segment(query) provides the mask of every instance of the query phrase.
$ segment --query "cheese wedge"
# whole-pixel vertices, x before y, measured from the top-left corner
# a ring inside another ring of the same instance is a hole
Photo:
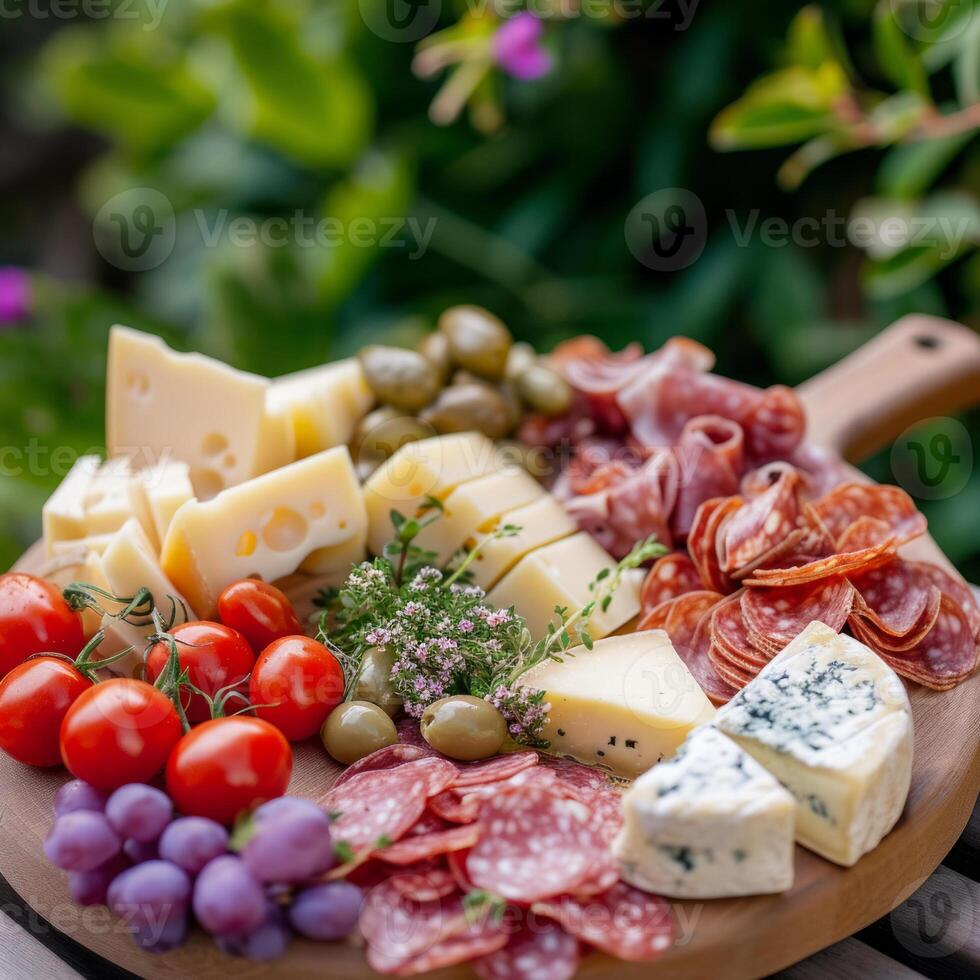
[[[359,422],[371,409],[374,403],[374,395],[367,383],[357,359],[351,358],[275,379],[270,387],[269,402],[272,412],[284,412],[288,419],[294,436],[297,458],[303,458],[333,447],[350,443]]]
[[[160,544],[146,492],[141,479],[134,475],[125,459],[108,460],[94,476],[83,498],[85,510],[84,525],[86,535],[110,534],[119,530],[131,519],[135,519],[149,540],[155,553],[159,551]]]
[[[791,887],[793,881],[795,800],[778,781],[726,736],[709,725],[693,731],[674,757],[653,767],[635,781],[623,798],[624,826],[613,846],[624,880],[644,890],[670,897],[704,899],[781,892]]]
[[[913,744],[912,714],[905,688],[895,673],[865,645],[814,621],[765,667],[762,672],[717,713],[717,725],[785,785],[797,800],[796,838],[800,843],[833,862],[849,867],[878,844],[900,817],[910,787]]]
[[[604,765],[619,775],[632,778],[674,754],[693,729],[712,720],[715,710],[675,651],[665,631],[656,630],[607,638],[596,643],[591,652],[581,645],[564,655],[563,662],[547,661],[522,676],[519,684],[545,691],[550,710],[543,737],[551,743],[549,751],[590,764]]]
[[[514,536],[487,541],[470,567],[475,584],[488,591],[526,555],[539,548],[575,534],[579,529],[574,519],[569,516],[564,506],[550,494],[546,493],[533,502],[504,513],[487,529],[487,533],[501,526],[509,524],[521,528],[520,532]]]
[[[405,445],[381,465],[365,483],[364,494],[368,517],[368,547],[373,554],[380,555],[394,533],[390,515],[393,509],[406,517],[418,517],[429,495],[443,501],[456,487],[491,473],[506,469],[502,456],[492,442],[484,436],[475,432],[449,435],[423,440]]]
[[[190,469],[187,463],[176,460],[162,462],[141,471],[137,475],[143,487],[157,540],[162,544],[174,515],[181,506],[195,496],[190,477]]]
[[[55,545],[60,542],[76,540],[85,537],[85,499],[102,462],[97,455],[87,455],[79,458],[43,506],[42,511],[43,534],[47,555],[51,558],[55,553]]]
[[[483,476],[462,485],[451,492],[444,502],[444,510],[441,517],[422,531],[415,540],[416,545],[437,555],[436,564],[445,566],[456,552],[465,546],[471,549],[494,529],[501,514],[537,500],[547,494],[542,486],[524,470],[514,467],[506,471]]]
[[[189,501],[178,510],[170,526],[160,561],[165,572],[201,616],[213,616],[221,590],[237,580],[253,577],[272,582],[296,571],[311,555],[319,567],[329,563],[332,555],[342,554],[345,562],[361,559],[367,519],[362,495],[347,448],[339,446],[231,488],[207,502]]]
[[[512,607],[525,619],[533,637],[539,639],[545,636],[549,623],[558,625],[561,621],[555,611],[556,607],[564,608],[569,615],[590,601],[594,596],[590,586],[602,570],[613,570],[617,564],[587,532],[580,532],[572,536],[541,548],[525,556],[488,594],[487,603],[502,608]],[[627,572],[607,609],[597,608],[588,625],[588,633],[596,639],[609,635],[634,618],[640,611],[639,595],[643,573]]]
[[[218,361],[199,354],[181,354],[170,349],[161,339],[116,325],[110,333],[107,378],[107,445],[110,456],[125,456],[133,461],[134,468],[141,468],[174,458],[188,463],[196,495],[205,498],[290,462],[294,457],[293,432],[287,416],[268,407],[269,380],[235,370]]]

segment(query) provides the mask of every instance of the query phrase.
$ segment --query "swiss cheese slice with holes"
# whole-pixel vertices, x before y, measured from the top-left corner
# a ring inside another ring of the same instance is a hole
[[[444,501],[456,487],[488,474],[517,467],[508,467],[504,458],[493,442],[479,433],[469,432],[436,437],[407,444],[385,461],[368,479],[363,490],[368,517],[368,546],[373,554],[382,555],[384,546],[395,536],[390,514],[393,510],[408,518],[418,517],[429,496]]]
[[[214,616],[219,595],[232,582],[251,577],[271,582],[293,573],[309,559],[320,567],[329,564],[331,557],[341,553],[347,565],[362,559],[367,520],[362,493],[347,448],[339,446],[226,490],[210,501],[188,501],[176,513],[168,531],[161,558],[163,570],[201,617]]]
[[[237,370],[204,355],[177,353],[156,337],[116,325],[110,332],[107,378],[107,447],[111,457],[127,457],[138,470],[173,458],[187,462],[196,494],[203,499],[290,462],[294,457],[293,432],[288,417],[268,404],[269,380]]]

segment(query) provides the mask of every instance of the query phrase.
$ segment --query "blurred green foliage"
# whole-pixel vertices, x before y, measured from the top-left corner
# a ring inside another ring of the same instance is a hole
[[[0,334],[4,445],[88,448],[100,443],[105,336],[109,323],[123,321],[272,376],[349,352],[371,338],[412,338],[453,301],[481,303],[502,316],[518,336],[545,348],[571,333],[594,332],[615,347],[637,338],[651,349],[673,334],[691,335],[716,349],[721,371],[761,383],[796,383],[833,362],[906,312],[935,313],[980,326],[977,192],[980,182],[976,111],[980,95],[980,19],[972,2],[932,2],[957,14],[927,38],[902,19],[915,4],[849,0],[804,9],[793,3],[608,5],[608,12],[544,18],[556,70],[534,83],[489,75],[472,96],[473,120],[504,120],[488,135],[465,118],[441,128],[427,114],[441,82],[412,75],[414,44],[380,37],[386,0],[127,0],[116,17],[85,20],[8,19],[0,36],[9,162],[0,171],[0,260],[35,269],[36,312],[29,322]],[[671,273],[655,272],[633,258],[623,233],[626,216],[648,193],[669,187],[692,190],[707,212],[706,245],[697,262]],[[163,193],[174,209],[174,249],[158,267],[133,273],[99,256],[91,235],[115,195],[138,187]],[[774,243],[761,232],[767,219],[828,221],[894,215],[950,217],[956,239],[891,245],[875,234],[856,244],[826,234]],[[6,565],[37,533],[40,502],[58,479],[48,468],[32,466],[0,475],[0,565]],[[310,244],[292,229],[286,242],[235,244],[229,231],[237,218],[291,220],[297,215],[341,229],[330,241]],[[961,517],[936,527],[967,573],[980,580],[980,523]],[[980,484],[975,480],[943,510],[969,516],[980,507]],[[443,0],[438,28],[453,26],[468,10],[462,0]],[[972,112],[954,133],[937,118]],[[354,234],[360,218],[375,234]]]

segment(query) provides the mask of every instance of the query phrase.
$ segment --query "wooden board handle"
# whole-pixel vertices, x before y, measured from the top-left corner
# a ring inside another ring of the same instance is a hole
[[[834,448],[849,460],[860,461],[887,443],[915,422],[933,416],[953,413],[980,403],[980,336],[965,326],[944,319],[909,314],[843,360],[799,386],[796,390],[807,412],[809,436],[816,442]]]

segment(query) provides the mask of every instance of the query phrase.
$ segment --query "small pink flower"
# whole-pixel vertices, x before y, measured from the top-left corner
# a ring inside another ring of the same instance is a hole
[[[32,311],[33,290],[30,277],[26,271],[16,266],[0,267],[0,325],[10,325],[26,319]]]
[[[530,12],[524,11],[502,23],[492,38],[492,53],[495,61],[508,74],[522,81],[531,81],[546,75],[553,66],[553,58],[541,45],[543,23]]]

